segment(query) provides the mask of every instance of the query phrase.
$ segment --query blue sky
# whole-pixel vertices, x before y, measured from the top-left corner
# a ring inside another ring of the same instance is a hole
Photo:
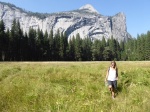
[[[65,11],[69,11],[72,10],[77,9],[86,4],[90,4],[101,14],[107,16],[112,16],[120,12],[121,12],[125,13],[126,17],[126,20],[127,30],[133,37],[137,37],[137,34],[147,33],[148,29],[150,32],[150,0],[0,0],[2,2],[8,2],[28,11],[36,12],[49,13]]]

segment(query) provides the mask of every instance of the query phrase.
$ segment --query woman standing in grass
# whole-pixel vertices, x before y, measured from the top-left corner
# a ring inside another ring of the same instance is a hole
[[[108,70],[107,69],[107,73],[106,76],[105,81],[107,81],[109,89],[111,92],[112,98],[115,98],[115,92],[117,89],[117,85],[118,75],[118,71],[117,66],[115,61],[112,61],[110,66]]]

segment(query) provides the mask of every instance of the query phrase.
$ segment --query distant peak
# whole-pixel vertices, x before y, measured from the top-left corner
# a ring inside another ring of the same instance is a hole
[[[85,5],[79,8],[79,10],[88,10],[90,12],[99,13],[92,5],[88,4]]]

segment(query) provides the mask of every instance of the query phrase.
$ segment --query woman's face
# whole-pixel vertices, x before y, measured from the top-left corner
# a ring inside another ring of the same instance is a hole
[[[111,65],[114,69],[115,66],[115,63],[111,63]]]

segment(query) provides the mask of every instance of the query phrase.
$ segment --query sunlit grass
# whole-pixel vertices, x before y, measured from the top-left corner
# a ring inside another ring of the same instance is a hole
[[[150,109],[149,105],[150,101],[150,94],[149,96],[150,88],[149,89],[150,82],[150,62],[117,62],[119,73],[118,90],[118,94],[115,100],[111,99],[110,93],[104,83],[104,79],[110,62],[30,62],[26,63],[16,62],[12,63],[6,62],[8,63],[0,63],[0,111],[3,112],[129,112],[142,112],[140,111],[148,112]]]

